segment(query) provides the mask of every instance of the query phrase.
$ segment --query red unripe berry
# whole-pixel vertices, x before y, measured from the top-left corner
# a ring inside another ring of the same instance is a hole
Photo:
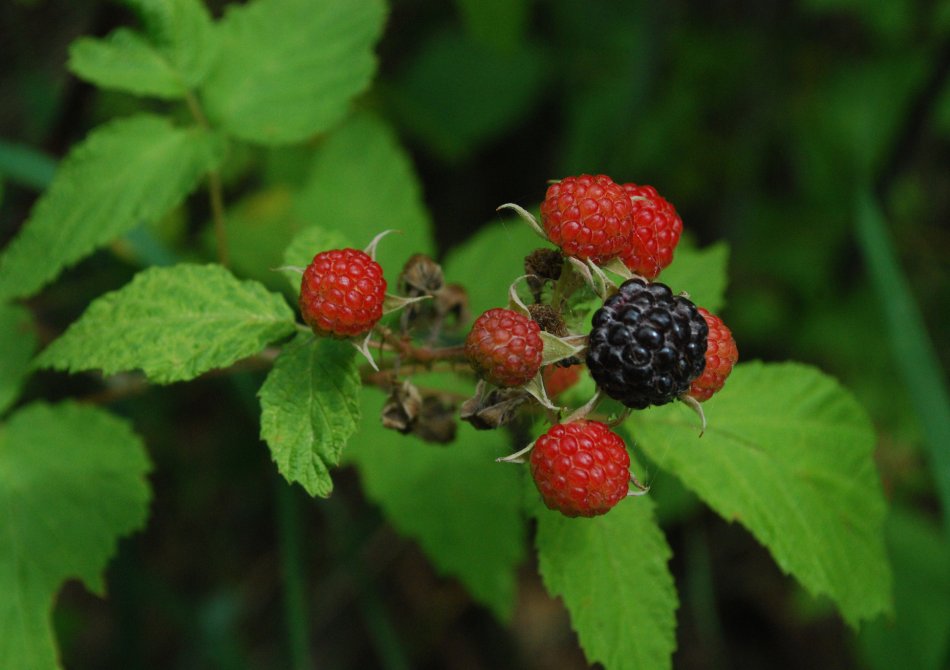
[[[622,439],[601,422],[582,419],[568,423],[554,425],[536,441],[531,453],[530,464],[532,476],[546,506],[571,517],[581,516],[590,517],[606,513],[628,494],[630,479],[630,458]]]
[[[542,372],[542,377],[547,395],[551,398],[555,398],[559,395],[575,385],[580,379],[581,365],[572,365],[568,367],[564,367],[553,365],[549,365]]]
[[[303,319],[316,334],[346,337],[361,335],[372,329],[382,316],[387,284],[384,278],[381,266],[363,251],[348,248],[319,253],[305,270],[302,279],[299,305]]]
[[[699,312],[705,319],[709,328],[708,343],[706,354],[706,365],[704,371],[691,385],[688,394],[702,403],[722,388],[738,359],[737,346],[730,330],[718,316],[712,314],[703,308],[698,308]]]
[[[497,386],[510,387],[523,385],[535,376],[540,368],[542,359],[543,343],[540,337],[540,327],[531,319],[511,310],[495,307],[483,313],[474,323],[465,341],[465,353],[475,371],[483,378]]]
[[[567,177],[549,187],[541,207],[542,224],[549,239],[567,255],[582,259],[590,259],[597,263],[604,263],[617,256],[628,247],[632,236],[631,203],[624,190],[609,177],[602,175],[586,175]]]
[[[682,221],[672,204],[659,195],[653,186],[628,183],[621,186],[631,199],[632,207],[631,211],[633,234],[630,244],[621,255],[623,262],[631,271],[651,280],[672,262],[674,250],[679,241],[683,228]]]

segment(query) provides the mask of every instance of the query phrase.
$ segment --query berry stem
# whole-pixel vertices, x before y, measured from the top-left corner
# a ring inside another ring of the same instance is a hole
[[[220,173],[215,169],[208,172],[209,201],[212,213],[219,262],[227,268],[229,262],[229,252],[226,231],[224,208],[223,188]],[[205,130],[210,130],[211,126],[204,112],[196,95],[190,90],[185,93],[185,102],[196,123]]]

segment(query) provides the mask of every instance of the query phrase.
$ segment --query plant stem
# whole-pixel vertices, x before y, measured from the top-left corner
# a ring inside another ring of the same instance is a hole
[[[226,267],[229,263],[229,255],[225,223],[223,189],[220,174],[217,169],[209,171],[208,178],[209,197],[213,220],[219,262]],[[198,99],[192,91],[187,91],[185,100],[191,114],[197,124],[208,131],[211,127]]]
[[[293,489],[281,478],[275,477],[277,505],[277,516],[281,566],[283,580],[285,620],[291,659],[291,667],[295,670],[309,670],[314,666],[310,657],[308,635],[308,620],[305,602],[306,583],[301,552],[299,515]]]

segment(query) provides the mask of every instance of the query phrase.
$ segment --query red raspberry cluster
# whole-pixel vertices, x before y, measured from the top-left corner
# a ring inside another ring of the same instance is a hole
[[[619,185],[606,175],[584,175],[565,178],[550,186],[541,207],[542,224],[549,239],[568,256],[603,264],[619,256],[630,270],[652,280],[672,262],[673,253],[682,233],[682,221],[674,207],[651,186],[628,183]]]

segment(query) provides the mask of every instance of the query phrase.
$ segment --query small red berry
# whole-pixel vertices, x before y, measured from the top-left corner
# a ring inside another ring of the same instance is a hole
[[[602,175],[593,176],[584,174],[576,177],[567,177],[549,187],[541,207],[542,224],[549,239],[567,255],[582,259],[590,259],[597,263],[604,263],[617,256],[629,246],[633,232],[631,215],[632,204],[625,191],[609,177]]]
[[[705,319],[709,328],[707,349],[705,354],[706,364],[703,374],[692,382],[688,394],[700,402],[707,400],[722,388],[738,359],[737,346],[730,330],[718,316],[712,314],[703,308],[698,308],[699,312]]]
[[[606,513],[628,494],[630,479],[630,458],[623,440],[603,423],[584,419],[568,423],[554,425],[536,441],[531,453],[530,464],[532,476],[546,506],[571,517],[581,516],[590,517]]]
[[[581,365],[572,365],[568,367],[563,367],[554,365],[550,365],[545,368],[542,373],[542,377],[547,394],[551,398],[555,398],[576,384],[580,379]]]
[[[510,387],[523,385],[535,376],[540,368],[542,359],[543,343],[540,337],[540,327],[531,319],[511,310],[495,307],[483,313],[474,323],[465,341],[465,353],[477,373],[488,381],[499,386]]]
[[[319,253],[305,270],[302,280],[299,305],[304,320],[317,334],[344,337],[356,336],[368,332],[382,316],[386,285],[381,266],[363,251],[348,248]]]
[[[621,255],[623,262],[631,271],[651,280],[672,262],[674,250],[679,241],[683,228],[682,221],[672,204],[659,195],[653,186],[628,183],[621,186],[631,198],[632,207],[633,235],[630,244]]]

